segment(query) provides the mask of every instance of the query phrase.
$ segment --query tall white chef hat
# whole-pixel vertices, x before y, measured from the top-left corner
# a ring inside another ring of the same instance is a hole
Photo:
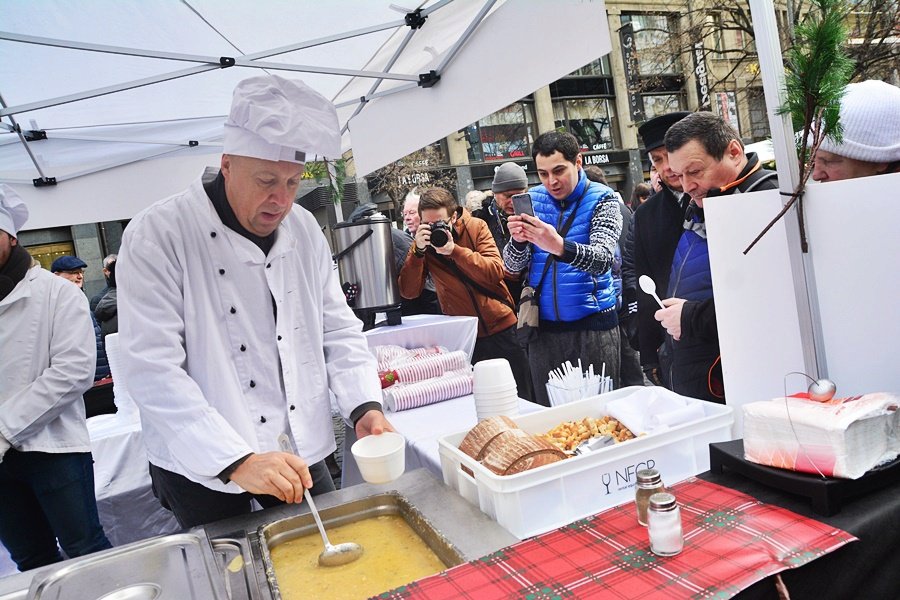
[[[14,237],[18,237],[18,232],[27,220],[29,215],[28,209],[24,202],[16,192],[10,187],[4,184],[0,184],[0,229],[6,232]]]
[[[307,154],[336,158],[341,156],[339,123],[334,105],[323,96],[299,80],[290,80],[274,75],[263,75],[249,78],[239,82],[235,88],[230,113],[225,122],[223,153],[277,161],[305,163]]]

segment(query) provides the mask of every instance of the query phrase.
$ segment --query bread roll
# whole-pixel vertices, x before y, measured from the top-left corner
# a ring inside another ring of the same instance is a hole
[[[516,423],[506,416],[501,415],[487,418],[480,422],[468,432],[459,447],[461,451],[478,461],[482,459],[489,443],[497,436],[505,431],[518,430]]]
[[[503,432],[492,439],[484,454],[482,462],[488,469],[500,475],[510,475],[562,460],[566,458],[566,454],[542,438],[516,430]]]

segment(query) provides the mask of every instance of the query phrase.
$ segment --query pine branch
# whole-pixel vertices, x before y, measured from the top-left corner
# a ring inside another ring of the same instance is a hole
[[[790,114],[795,130],[803,131],[798,150],[800,173],[800,182],[781,210],[744,251],[746,255],[756,244],[787,212],[793,205],[797,204],[802,252],[808,252],[808,247],[803,210],[803,194],[812,170],[811,166],[822,140],[829,137],[840,143],[841,131],[839,121],[840,101],[854,65],[844,49],[849,35],[843,21],[846,13],[844,0],[813,0],[812,4],[819,10],[809,12],[795,30],[795,44],[786,52],[785,104],[778,110],[778,114]],[[806,156],[812,135],[812,150],[809,161]]]

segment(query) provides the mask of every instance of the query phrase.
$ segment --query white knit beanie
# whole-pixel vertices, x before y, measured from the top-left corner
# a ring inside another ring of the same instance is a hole
[[[829,136],[822,143],[819,149],[841,156],[867,162],[882,163],[891,163],[900,160],[900,88],[878,80],[869,80],[864,82],[848,84],[841,101],[840,122],[843,128],[843,142],[837,145]]]

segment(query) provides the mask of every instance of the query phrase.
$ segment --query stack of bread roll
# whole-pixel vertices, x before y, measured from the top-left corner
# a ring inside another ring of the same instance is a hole
[[[459,449],[498,475],[511,475],[565,459],[566,454],[539,436],[529,434],[519,428],[514,421],[505,416],[495,416],[483,420],[470,430],[460,445]],[[471,471],[463,466],[464,470],[472,475]]]

